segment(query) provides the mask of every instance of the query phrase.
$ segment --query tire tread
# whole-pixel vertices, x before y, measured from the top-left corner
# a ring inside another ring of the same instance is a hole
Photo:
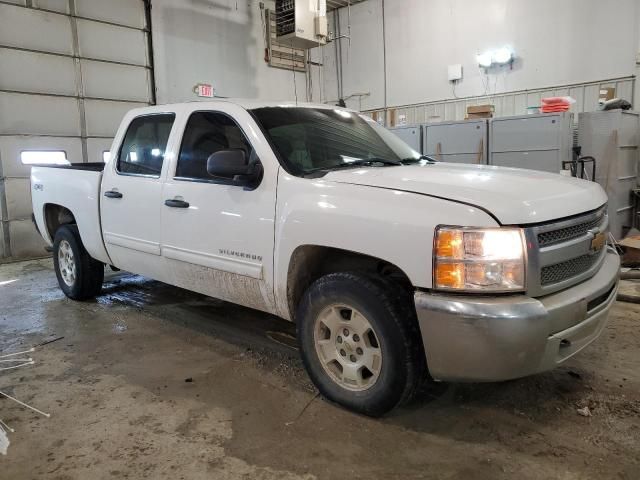
[[[324,372],[320,375],[314,371],[313,363],[306,357],[316,352],[304,352],[304,339],[300,337],[303,361],[314,383],[331,400],[344,405],[351,409],[370,416],[380,416],[397,407],[409,402],[420,388],[427,377],[426,361],[412,296],[397,283],[390,279],[374,273],[350,271],[329,274],[315,281],[306,291],[298,307],[297,317],[299,337],[311,335],[308,330],[314,328],[306,323],[314,321],[307,314],[314,302],[323,301],[330,297],[336,285],[343,286],[358,285],[352,290],[360,290],[364,287],[366,295],[361,301],[370,295],[376,298],[385,314],[384,319],[392,323],[392,328],[398,331],[403,344],[400,350],[403,354],[402,362],[406,373],[400,396],[393,392],[388,392],[376,401],[362,401],[356,393],[352,402],[343,402],[326,394],[329,388],[323,388],[323,382],[332,382]]]
[[[59,227],[55,235],[53,254],[59,283],[66,296],[75,300],[85,300],[95,298],[101,291],[104,278],[104,264],[91,257],[85,248],[82,242],[77,225],[73,224],[67,224]],[[69,241],[78,257],[79,263],[76,267],[80,270],[78,278],[80,283],[74,288],[70,288],[61,280],[57,265],[57,246],[63,238]]]

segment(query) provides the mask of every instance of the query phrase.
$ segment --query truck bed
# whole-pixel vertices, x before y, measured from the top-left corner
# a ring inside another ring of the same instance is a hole
[[[102,172],[104,169],[106,164],[102,162],[91,162],[89,163],[72,163],[68,165],[40,165],[36,164],[32,166],[36,167],[55,168],[61,169],[72,170],[80,170]]]
[[[33,165],[31,172],[31,189],[34,218],[38,228],[49,245],[53,243],[55,232],[50,231],[47,222],[47,212],[50,207],[63,207],[71,212],[76,222],[83,244],[88,252],[92,257],[105,263],[110,263],[103,241],[100,218],[101,181],[105,164],[101,163],[77,163],[69,165],[51,166]]]

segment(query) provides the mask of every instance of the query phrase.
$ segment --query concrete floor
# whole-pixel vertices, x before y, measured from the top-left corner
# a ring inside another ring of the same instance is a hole
[[[140,478],[163,479],[281,479],[468,478],[481,479],[639,479],[640,473],[640,305],[617,304],[602,338],[566,365],[549,373],[501,384],[443,385],[425,392],[418,401],[379,421],[355,415],[319,399],[297,359],[292,325],[273,317],[128,274],[111,274],[98,301],[80,303],[67,300],[58,288],[49,259],[0,265],[0,352],[9,353],[61,336],[65,338],[35,349],[33,366],[0,372],[0,389],[51,414],[47,419],[0,397],[0,418],[14,428],[7,457],[0,456],[0,478],[13,480],[37,478],[64,479]],[[592,417],[578,416],[577,408],[589,406]]]

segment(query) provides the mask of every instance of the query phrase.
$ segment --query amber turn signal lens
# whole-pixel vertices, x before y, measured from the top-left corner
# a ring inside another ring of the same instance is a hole
[[[435,232],[433,267],[433,285],[435,289],[474,292],[509,292],[525,290],[525,254],[522,229],[507,227],[497,228],[493,227],[485,228],[446,226],[438,226]]]
[[[465,279],[465,265],[462,263],[442,263],[436,265],[435,278],[436,288],[448,288],[459,289],[464,287]]]
[[[463,250],[463,233],[460,231],[446,230],[442,230],[438,232],[436,244],[436,256],[439,258],[463,258],[464,251]]]

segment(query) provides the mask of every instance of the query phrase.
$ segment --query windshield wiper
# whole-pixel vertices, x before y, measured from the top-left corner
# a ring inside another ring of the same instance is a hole
[[[315,168],[306,171],[305,174],[311,173],[319,171],[324,171],[347,168],[351,168],[361,166],[374,166],[379,163],[382,166],[397,166],[402,165],[401,161],[387,159],[376,157],[365,159],[361,159],[334,165],[332,166]]]
[[[415,158],[411,157],[402,159],[401,162],[404,165],[412,164],[413,163],[417,163],[423,160],[425,160],[429,162],[429,163],[433,163],[437,162],[437,160],[433,158],[426,155],[421,155],[417,158]]]

